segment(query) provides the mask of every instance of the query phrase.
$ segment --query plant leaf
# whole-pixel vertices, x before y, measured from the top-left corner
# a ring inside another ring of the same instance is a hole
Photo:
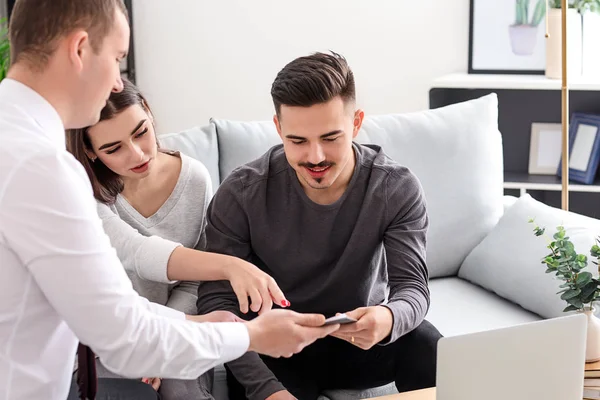
[[[570,289],[564,293],[563,294],[561,297],[562,300],[567,300],[572,299],[579,295],[580,294],[582,290],[578,288],[576,289]]]
[[[558,272],[563,273],[563,274],[569,272],[570,270],[570,268],[566,266],[561,266],[559,267],[558,268]]]
[[[593,277],[591,273],[586,271],[587,272],[583,272],[579,273],[576,279],[575,283],[579,286],[584,286],[591,282]]]
[[[589,282],[581,289],[581,293],[579,297],[582,301],[584,303],[589,303],[593,301],[596,295],[596,292],[598,288],[598,282],[593,280]]]
[[[567,304],[568,303],[578,308],[579,309],[583,307],[583,303],[578,297],[574,297],[567,300]]]

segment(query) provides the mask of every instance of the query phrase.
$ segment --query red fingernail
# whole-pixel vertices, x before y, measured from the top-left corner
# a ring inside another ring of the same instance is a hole
[[[284,307],[288,307],[292,304],[290,302],[286,300],[282,300],[281,305]]]

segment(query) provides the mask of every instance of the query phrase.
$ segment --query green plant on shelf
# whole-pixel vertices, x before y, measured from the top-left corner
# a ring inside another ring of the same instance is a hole
[[[515,25],[521,25],[538,26],[545,17],[546,8],[546,4],[545,0],[537,0],[535,3],[535,7],[530,21],[529,16],[529,12],[530,0],[516,0],[516,18]]]
[[[573,8],[578,10],[582,14],[586,12],[593,12],[600,13],[600,0],[568,0],[569,8]],[[549,7],[559,9],[561,8],[561,0],[549,0]]]

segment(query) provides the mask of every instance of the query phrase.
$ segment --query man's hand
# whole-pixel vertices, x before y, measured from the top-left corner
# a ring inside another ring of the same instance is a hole
[[[200,315],[186,315],[186,319],[196,322],[245,322],[244,320],[238,317],[234,314],[228,311],[214,311],[208,314]]]
[[[267,312],[251,321],[245,323],[250,337],[249,350],[276,358],[281,357],[290,357],[294,354],[298,353],[305,347],[339,329],[339,324],[324,326],[325,316],[318,314],[300,314],[290,310],[275,309]]]
[[[387,307],[381,306],[373,306],[371,307],[362,307],[346,313],[350,317],[354,318],[358,322],[342,325],[332,336],[349,342],[362,349],[367,350],[380,342],[390,334],[393,324],[393,314]]]
[[[231,286],[237,297],[241,312],[246,314],[249,309],[260,314],[272,309],[273,303],[283,307],[289,307],[290,303],[285,297],[283,293],[273,278],[254,265],[239,258],[231,257],[231,264],[226,271],[227,278],[230,282]],[[248,298],[252,299],[250,305],[248,303]]]
[[[297,400],[297,398],[291,394],[291,393],[286,390],[282,390],[282,391],[277,392],[267,397],[265,400]]]

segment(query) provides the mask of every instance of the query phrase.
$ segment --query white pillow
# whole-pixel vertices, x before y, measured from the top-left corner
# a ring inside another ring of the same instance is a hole
[[[357,138],[357,142],[379,144],[392,159],[411,169],[421,182],[425,195],[430,223],[427,240],[427,263],[431,278],[456,275],[463,261],[473,249],[494,227],[503,213],[503,170],[501,134],[498,129],[498,100],[496,94],[490,94],[479,98],[439,108],[416,112],[366,117],[362,129]]]
[[[560,299],[559,287],[563,282],[552,273],[545,273],[547,267],[540,261],[551,252],[547,247],[548,241],[556,231],[556,227],[560,225],[565,227],[567,235],[573,243],[578,254],[585,254],[588,258],[588,266],[585,270],[598,277],[598,272],[589,251],[600,232],[600,221],[595,219],[546,205],[532,198],[528,193],[518,199],[506,212],[496,226],[482,242],[468,255],[459,271],[459,277],[481,286],[545,318],[551,318],[563,315],[563,309],[568,306],[567,302]],[[545,236],[538,237],[533,234],[534,225],[546,228]],[[535,224],[529,224],[529,218],[535,218]]]

